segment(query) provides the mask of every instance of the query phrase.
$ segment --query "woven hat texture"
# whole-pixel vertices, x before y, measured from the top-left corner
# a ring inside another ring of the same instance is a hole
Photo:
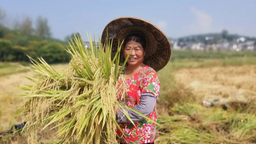
[[[132,34],[139,34],[145,37],[146,41],[145,55],[144,60],[144,64],[145,64],[151,67],[156,71],[158,71],[164,67],[169,61],[171,54],[171,47],[168,39],[161,30],[151,23],[146,21],[142,19],[131,17],[122,17],[113,20],[107,24],[103,31],[101,38],[101,40],[103,44],[108,40],[113,40],[112,50],[113,56],[117,51],[117,46],[125,39],[127,35]],[[122,50],[121,55],[121,63],[124,61],[123,52]]]

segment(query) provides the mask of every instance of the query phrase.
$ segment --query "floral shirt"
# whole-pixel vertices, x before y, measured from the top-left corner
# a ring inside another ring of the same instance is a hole
[[[156,72],[150,67],[149,66],[145,66],[141,69],[131,77],[125,80],[120,77],[123,76],[124,78],[124,70],[122,73],[119,78],[119,83],[117,95],[118,100],[123,103],[130,107],[134,107],[136,104],[140,102],[140,97],[142,93],[151,93],[157,98],[159,94],[160,87],[160,83],[157,76]],[[154,123],[148,120],[144,119],[142,121],[136,122],[135,121],[135,126],[131,123],[120,123],[119,125],[121,129],[122,129],[124,133],[123,133],[119,130],[117,130],[117,134],[121,143],[153,143],[155,138],[156,132],[156,127]],[[121,80],[124,80],[128,88],[127,89],[123,97],[122,96],[121,94],[123,90],[120,88],[120,84],[124,81]],[[153,111],[148,117],[155,122],[157,118],[155,107]]]

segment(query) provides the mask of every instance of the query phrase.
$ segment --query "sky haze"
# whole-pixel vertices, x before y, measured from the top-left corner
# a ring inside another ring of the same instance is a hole
[[[113,19],[124,16],[130,16],[144,19],[156,25],[170,38],[176,38],[196,34],[213,33],[220,32],[225,29],[232,34],[238,34],[247,36],[256,37],[256,0],[232,0],[228,1],[218,0],[195,0],[191,1],[183,0],[132,0],[128,1],[118,0],[56,0],[44,0],[40,1],[34,0],[0,0],[0,7],[6,14],[5,24],[10,27],[12,26],[14,20],[21,20],[25,17],[30,17],[35,24],[36,17],[41,16],[48,19],[48,23],[51,28],[52,37],[63,40],[66,36],[78,31],[87,40],[87,34],[97,37],[100,36],[105,26]]]

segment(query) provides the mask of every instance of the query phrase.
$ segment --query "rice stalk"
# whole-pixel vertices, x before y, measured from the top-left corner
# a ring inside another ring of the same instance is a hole
[[[43,58],[40,57],[38,61],[30,57],[29,57],[32,63],[32,70],[36,73],[35,77],[29,78],[34,84],[24,88],[27,92],[26,96],[28,99],[24,106],[24,110],[26,117],[27,124],[23,132],[29,134],[28,142],[34,142],[37,138],[35,133],[49,129],[57,129],[56,133],[60,139],[64,139],[59,143],[117,143],[116,138],[116,129],[119,127],[115,120],[117,107],[125,108],[117,101],[116,96],[117,79],[120,75],[120,71],[124,68],[125,62],[121,67],[119,66],[121,45],[118,46],[118,51],[114,57],[114,59],[111,58],[111,41],[104,45],[100,44],[99,50],[97,44],[92,42],[90,37],[90,49],[85,48],[82,38],[79,36],[75,36],[74,40],[70,42],[70,47],[66,50],[71,56],[71,60],[68,69],[62,72],[58,72],[45,62]]]

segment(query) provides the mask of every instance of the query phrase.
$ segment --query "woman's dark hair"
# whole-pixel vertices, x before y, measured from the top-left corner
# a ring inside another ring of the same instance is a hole
[[[146,41],[145,37],[139,34],[130,34],[127,36],[126,37],[124,41],[124,46],[128,43],[126,42],[133,41],[137,42],[141,44],[144,50],[145,50],[146,46]]]

